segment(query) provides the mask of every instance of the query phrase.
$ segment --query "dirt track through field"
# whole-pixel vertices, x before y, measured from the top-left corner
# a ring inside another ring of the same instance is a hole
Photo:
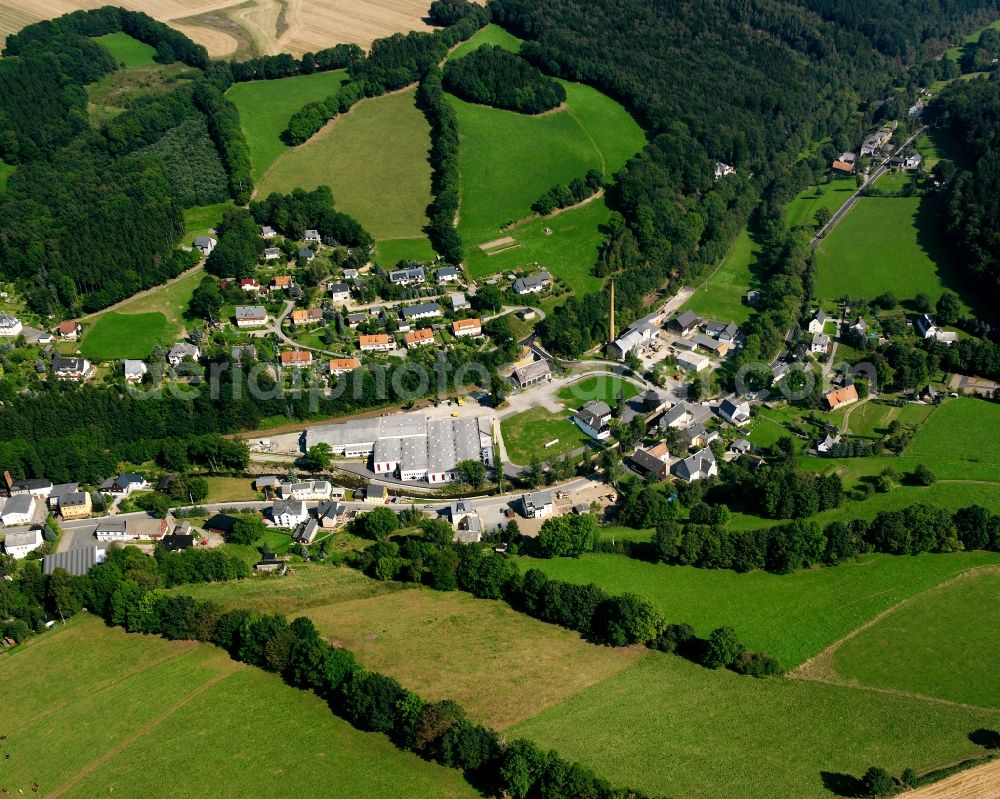
[[[232,661],[223,661],[217,674],[196,688],[167,710],[145,724],[102,755],[90,763],[47,795],[52,799],[63,795],[86,777],[147,735],[172,715],[212,687],[228,677],[238,669],[238,664]]]
[[[909,799],[1000,799],[1000,759],[987,764],[970,769],[936,783],[901,795]]]

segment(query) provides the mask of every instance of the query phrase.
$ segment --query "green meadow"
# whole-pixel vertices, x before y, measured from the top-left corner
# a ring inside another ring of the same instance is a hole
[[[459,45],[449,56],[449,60],[454,60],[466,55],[484,45],[494,45],[502,47],[512,52],[519,52],[524,41],[497,25],[491,23],[482,28],[466,41]]]
[[[501,431],[506,450],[511,462],[520,465],[528,465],[533,455],[542,460],[550,460],[587,445],[593,441],[570,420],[568,412],[555,414],[542,407],[536,407],[501,420]],[[551,447],[544,446],[554,441]]]
[[[110,312],[103,315],[85,334],[80,345],[80,349],[84,356],[93,361],[108,361],[122,359],[147,359],[155,344],[163,342],[167,329],[167,317],[161,312],[154,312],[131,314]]]
[[[184,209],[185,230],[182,243],[189,246],[197,236],[210,235],[221,221],[225,212],[236,207],[232,200],[203,206],[197,206]]]
[[[128,68],[150,66],[156,63],[154,59],[157,50],[148,44],[141,42],[122,32],[116,32],[93,38],[94,40],[102,44],[111,54],[119,65],[123,65]]]
[[[815,224],[815,215],[822,207],[832,213],[839,209],[857,190],[854,176],[837,176],[824,183],[806,189],[787,205],[786,212],[786,220],[790,228]],[[850,215],[857,213],[855,208]]]
[[[721,263],[697,288],[690,300],[683,306],[683,310],[690,310],[704,318],[710,318],[726,323],[731,321],[742,323],[749,319],[752,308],[745,301],[746,294],[753,284],[753,268],[756,264],[761,249],[753,240],[745,227],[738,235]]]
[[[613,407],[617,402],[620,392],[626,401],[639,394],[639,389],[632,383],[613,375],[592,375],[570,384],[558,391],[556,395],[571,408],[577,408],[590,401],[599,400],[604,402]]]
[[[257,194],[262,197],[274,191],[289,192],[298,187],[310,190],[324,183],[332,188],[337,208],[352,215],[368,229],[379,242],[422,236],[426,218],[425,211],[430,202],[429,127],[425,117],[416,107],[413,90],[360,101],[349,113],[340,116],[305,144],[289,149],[277,160],[258,183]]]

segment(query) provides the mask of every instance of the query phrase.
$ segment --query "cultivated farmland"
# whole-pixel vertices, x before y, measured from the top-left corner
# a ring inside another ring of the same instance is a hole
[[[779,575],[758,571],[747,573],[648,563],[616,555],[590,554],[579,559],[563,558],[544,560],[521,558],[522,570],[533,566],[556,578],[582,584],[593,582],[614,593],[630,591],[649,597],[670,622],[689,622],[704,636],[717,626],[733,626],[747,646],[774,655],[787,669],[798,665],[900,601],[936,585],[971,567],[1000,564],[1000,554],[974,552],[910,557],[872,555],[855,562]]]
[[[324,183],[332,188],[337,208],[354,216],[380,241],[396,239],[423,238],[422,229],[426,222],[425,209],[430,202],[429,127],[424,116],[415,106],[413,90],[361,101],[348,113],[337,117],[307,143],[289,150],[277,160],[259,182],[257,194],[262,197],[273,191],[289,192],[298,187],[310,190]]]
[[[147,359],[155,344],[163,342],[167,329],[167,318],[162,312],[154,312],[138,314],[126,314],[110,312],[103,315],[85,335],[80,345],[80,350],[87,358],[97,361],[107,361],[127,358],[136,359]]]
[[[323,100],[337,93],[346,75],[346,70],[331,71],[267,81],[253,81],[234,84],[227,92],[227,97],[234,102],[240,113],[240,121],[249,145],[255,180],[259,179],[275,161],[290,148],[281,141],[280,135],[287,126],[291,116],[306,104]]]
[[[231,661],[225,653],[210,646],[135,635],[106,627],[98,618],[83,616],[0,661],[0,676],[5,684],[4,769],[0,782],[5,790],[27,794],[36,781],[41,795],[88,797],[100,795],[148,796],[245,796],[259,793],[262,782],[282,785],[282,794],[369,797],[472,797],[478,795],[455,771],[433,765],[395,749],[385,737],[358,732],[332,714],[319,697],[284,686],[278,677]],[[313,763],[311,768],[294,767],[294,763]]]
[[[1000,712],[951,707],[923,700],[798,680],[744,678],[727,671],[712,671],[670,655],[652,654],[633,667],[520,724],[510,732],[534,738],[543,748],[556,747],[563,756],[578,760],[617,784],[625,784],[647,792],[706,799],[739,795],[759,799],[825,799],[839,775],[860,775],[875,761],[896,774],[910,766],[920,771],[932,766],[982,754],[982,748],[968,740],[969,733],[979,728],[995,729],[1000,720]]]
[[[842,680],[885,689],[910,692],[982,707],[1000,708],[1000,684],[995,678],[995,668],[1000,656],[1000,638],[995,634],[1000,628],[1000,567],[971,573],[913,598],[811,664],[803,673],[808,678]]]

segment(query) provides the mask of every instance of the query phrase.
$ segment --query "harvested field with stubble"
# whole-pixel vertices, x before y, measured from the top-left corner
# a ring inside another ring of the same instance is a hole
[[[146,13],[177,28],[207,48],[211,57],[228,57],[239,51],[241,55],[288,52],[298,55],[319,50],[341,42],[353,42],[367,48],[373,40],[398,32],[431,29],[424,19],[430,6],[427,0],[244,0],[121,0],[121,6]],[[60,16],[79,9],[93,9],[107,4],[101,0],[5,0],[0,9],[0,37],[5,37],[31,23]]]

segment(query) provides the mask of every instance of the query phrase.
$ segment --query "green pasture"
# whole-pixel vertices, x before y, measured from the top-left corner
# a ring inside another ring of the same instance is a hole
[[[119,65],[123,65],[127,68],[151,66],[156,63],[154,59],[156,52],[155,48],[134,38],[123,32],[115,32],[93,38],[108,50]]]
[[[491,23],[482,28],[466,41],[458,46],[449,56],[449,60],[457,59],[469,54],[483,45],[496,45],[513,52],[519,52],[524,41],[497,25]]]
[[[794,228],[804,225],[815,225],[815,213],[823,207],[832,213],[839,209],[857,190],[855,176],[837,176],[824,183],[805,189],[786,206],[786,220],[790,228]],[[856,209],[850,213],[856,213]]]
[[[825,671],[828,666],[841,678],[880,688],[911,692],[960,703],[993,708],[1000,708],[1000,682],[996,678],[996,665],[1000,659],[1000,570],[983,570],[920,595],[855,636],[817,663],[818,670]]]
[[[868,555],[857,561],[781,575],[758,571],[748,573],[649,563],[617,555],[589,554],[578,559],[560,558],[547,560],[519,558],[523,570],[533,566],[556,578],[579,584],[596,583],[614,594],[629,591],[648,597],[671,623],[690,622],[699,634],[707,636],[717,626],[733,626],[747,647],[771,654],[787,668],[795,667],[893,605],[938,584],[967,569],[978,566],[1000,564],[1000,553],[972,552],[910,556]]]
[[[213,234],[216,227],[220,224],[225,212],[237,206],[231,200],[223,202],[183,209],[185,226],[182,243],[187,246],[191,245],[196,237]]]
[[[429,262],[434,260],[435,253],[429,240],[424,236],[413,236],[415,237],[379,241],[376,248],[375,259],[386,269],[394,268],[400,261],[414,261]]]
[[[520,465],[528,465],[533,455],[544,461],[553,459],[591,443],[592,439],[581,431],[570,419],[568,413],[555,414],[541,407],[536,407],[501,420],[501,431],[508,456],[512,463]],[[545,444],[557,439],[557,443],[546,449]]]
[[[732,321],[742,323],[749,319],[752,308],[745,302],[746,294],[753,284],[753,269],[760,253],[760,246],[754,241],[745,227],[738,235],[720,264],[697,288],[690,300],[683,306],[683,310],[690,310],[704,318],[710,318],[725,323]]]
[[[162,312],[155,312],[136,314],[127,314],[110,312],[103,315],[85,334],[80,345],[80,349],[84,356],[93,361],[110,361],[128,358],[133,359],[147,359],[155,344],[163,342],[167,331],[167,318]]]
[[[617,785],[626,785],[653,795],[664,794],[696,799],[739,796],[760,799],[827,799],[841,775],[859,775],[876,762],[896,775],[909,767],[919,770],[983,754],[983,749],[970,741],[968,735],[978,728],[997,729],[1000,712],[953,707],[917,699],[799,680],[746,678],[727,671],[711,671],[674,655],[652,654],[633,667],[512,728],[511,734],[529,736],[544,749],[555,748],[565,758],[579,761]]]
[[[280,134],[285,130],[292,115],[308,103],[321,101],[337,93],[346,76],[346,70],[336,70],[273,80],[249,81],[234,84],[227,92],[227,97],[233,101],[239,111],[241,124],[249,144],[254,177],[258,180],[279,157],[290,149],[280,138]]]
[[[332,187],[337,209],[352,215],[380,241],[420,236],[426,223],[426,208],[430,202],[429,127],[424,115],[416,108],[413,90],[361,101],[347,114],[341,116],[307,143],[288,150],[278,159],[258,183],[257,194],[263,196],[275,191],[286,193],[300,187],[309,190],[323,184]]]
[[[626,401],[634,397],[639,393],[639,389],[632,383],[613,375],[607,375],[592,375],[572,383],[559,390],[555,395],[560,399],[571,409],[579,408],[588,402],[595,400],[603,401],[613,408],[617,403],[620,392]]]

